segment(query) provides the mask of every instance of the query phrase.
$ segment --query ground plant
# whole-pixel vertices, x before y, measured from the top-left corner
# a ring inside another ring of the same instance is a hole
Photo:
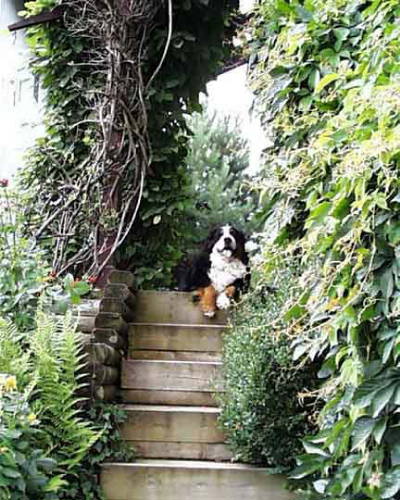
[[[132,458],[133,453],[123,442],[119,433],[119,425],[126,418],[122,411],[109,405],[96,404],[90,408],[84,405],[84,401],[78,394],[84,383],[84,354],[82,350],[82,341],[76,331],[72,318],[68,315],[61,322],[40,310],[36,318],[34,330],[27,335],[19,332],[10,321],[0,319],[0,374],[0,444],[0,498],[16,500],[68,499],[77,498],[84,500],[103,499],[98,480],[100,463],[106,460],[126,460]]]
[[[266,199],[264,214],[278,252],[288,252],[301,259],[305,269],[300,278],[304,292],[299,299],[287,304],[282,312],[290,323],[289,331],[297,332],[296,357],[322,358],[320,397],[324,404],[318,423],[319,431],[304,439],[304,452],[291,476],[307,481],[302,489],[302,499],[375,500],[398,498],[400,488],[399,377],[399,277],[398,254],[400,218],[399,190],[400,124],[399,78],[400,74],[400,10],[398,2],[389,0],[362,1],[318,0],[295,1],[267,0],[261,2],[253,19],[252,80],[262,118],[273,141],[265,157],[263,193]]]
[[[43,250],[34,246],[33,241],[24,235],[24,219],[25,196],[14,188],[9,187],[8,180],[3,179],[3,184],[0,183],[0,307],[0,314],[10,319],[21,329],[25,330],[32,327],[37,305],[37,296],[43,287],[43,278],[50,272],[50,268],[45,257]]]

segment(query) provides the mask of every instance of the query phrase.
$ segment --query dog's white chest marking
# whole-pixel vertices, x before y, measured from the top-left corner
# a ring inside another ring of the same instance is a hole
[[[237,259],[233,259],[214,250],[210,255],[211,266],[208,275],[215,290],[220,293],[224,291],[226,287],[232,284],[235,280],[244,278],[247,272],[246,265]]]

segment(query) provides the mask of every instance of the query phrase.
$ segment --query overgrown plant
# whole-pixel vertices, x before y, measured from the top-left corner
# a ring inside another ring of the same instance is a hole
[[[27,481],[34,481],[33,476],[38,475],[40,480],[37,484],[38,492],[49,492],[48,496],[20,496],[23,484],[15,483],[15,499],[56,499],[81,498],[85,500],[103,499],[98,481],[99,465],[104,460],[124,460],[132,457],[132,452],[122,443],[118,426],[124,419],[124,412],[104,405],[96,405],[89,410],[78,395],[85,376],[82,342],[75,330],[75,326],[68,315],[61,324],[39,310],[37,317],[36,327],[29,337],[19,334],[14,325],[4,320],[0,320],[0,373],[7,373],[7,380],[13,381],[13,390],[18,386],[20,393],[12,392],[14,402],[10,404],[10,397],[6,394],[8,415],[0,429],[1,447],[7,448],[8,455],[3,459],[9,462],[14,457],[16,461],[14,465],[15,472],[5,472],[0,468],[0,479],[3,471],[6,477],[23,478],[28,475]],[[26,457],[27,466],[19,454],[23,450]],[[3,456],[0,452],[0,465]],[[20,441],[22,435],[25,442]],[[10,486],[6,480],[5,486]]]
[[[183,217],[188,199],[183,164],[187,149],[184,113],[198,107],[198,95],[211,75],[215,73],[226,51],[224,43],[225,24],[229,11],[239,3],[235,0],[136,1],[100,3],[89,0],[60,1],[64,13],[63,23],[42,24],[29,30],[28,40],[35,56],[34,71],[40,75],[47,93],[46,134],[29,154],[29,168],[23,172],[25,185],[32,185],[34,189],[30,211],[30,225],[37,240],[52,250],[54,257],[52,267],[59,274],[70,268],[74,274],[87,273],[95,278],[113,255],[117,265],[136,268],[139,285],[153,279],[168,285],[168,272],[180,256],[179,242],[184,235]],[[36,14],[53,6],[53,2],[41,0],[26,3],[27,14]],[[49,215],[43,221],[39,215],[45,212]]]
[[[49,268],[42,250],[38,248],[34,248],[32,240],[24,236],[24,210],[26,196],[8,186],[8,181],[4,179],[0,187],[0,314],[9,318],[21,329],[25,330],[32,327],[37,305],[37,296],[43,286],[43,278],[49,273]]]
[[[59,314],[65,313],[72,304],[78,304],[83,296],[87,294],[92,288],[91,280],[74,279],[72,275],[68,273],[61,279],[56,278],[56,273],[50,270],[46,252],[35,244],[34,240],[25,234],[25,214],[28,196],[17,189],[11,189],[0,184],[0,260],[1,264],[0,271],[0,315],[11,320],[22,333],[33,329],[38,305],[41,298],[46,300],[49,308],[53,307]]]
[[[304,289],[301,298],[283,308],[297,337],[296,356],[323,357],[324,363],[319,376],[326,380],[320,392],[325,405],[320,417],[318,434],[307,437],[293,477],[307,479],[308,487],[302,490],[306,499],[375,500],[398,498],[400,488],[400,439],[398,414],[400,402],[398,304],[400,273],[398,265],[399,215],[400,102],[399,98],[400,12],[398,2],[387,0],[365,1],[320,0],[294,1],[262,1],[254,19],[253,66],[252,77],[261,108],[266,102],[262,116],[275,141],[267,153],[264,189],[273,201],[266,207],[267,227],[275,226],[278,251],[291,251],[301,257],[306,269],[300,280]]]
[[[266,465],[280,471],[286,471],[295,465],[295,457],[302,449],[302,437],[315,429],[318,411],[312,392],[317,386],[318,362],[307,362],[300,366],[293,359],[292,338],[286,334],[286,323],[281,314],[282,307],[289,300],[299,295],[299,290],[296,286],[296,268],[287,266],[283,260],[270,276],[264,266],[260,264],[253,269],[253,290],[245,296],[233,314],[231,327],[224,338],[224,363],[225,393],[221,396],[222,409],[220,421],[236,459],[246,463],[253,463]]]
[[[55,473],[57,462],[47,456],[46,451],[39,444],[44,431],[40,429],[40,423],[35,415],[31,410],[24,394],[19,393],[15,376],[0,374],[0,498],[6,500],[54,500],[58,499],[56,492],[63,483],[61,476]]]

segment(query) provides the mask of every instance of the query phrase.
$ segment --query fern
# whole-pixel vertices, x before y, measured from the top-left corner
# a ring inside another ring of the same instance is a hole
[[[81,399],[76,396],[77,392],[81,386],[77,381],[78,373],[83,367],[82,341],[76,331],[76,326],[69,315],[59,322],[40,311],[37,315],[37,324],[35,332],[30,341],[30,348],[35,368],[36,384],[36,400],[34,407],[46,427],[48,442],[48,446],[52,449],[52,453],[67,472],[71,473],[73,468],[81,461],[83,457],[99,437],[100,433],[94,429],[92,425],[84,420],[83,413],[80,407]]]

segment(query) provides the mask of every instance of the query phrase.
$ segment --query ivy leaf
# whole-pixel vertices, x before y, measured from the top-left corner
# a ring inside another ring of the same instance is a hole
[[[351,31],[347,28],[342,27],[344,28],[339,28],[333,29],[333,32],[335,36],[338,41],[342,41],[346,39],[348,36],[350,32]]]
[[[357,420],[354,426],[352,433],[352,451],[362,446],[368,439],[371,435],[373,431],[376,422],[375,419],[368,417],[362,417]]]
[[[325,479],[319,479],[321,480],[314,481],[313,484],[314,488],[318,493],[322,494],[325,492],[326,488],[329,483],[329,480]]]
[[[308,80],[308,84],[311,89],[315,89],[320,79],[320,73],[318,69],[313,69],[310,74]]]
[[[382,482],[381,491],[381,499],[393,498],[400,489],[400,467],[395,467],[384,475]]]
[[[373,432],[373,436],[378,446],[381,442],[387,426],[387,422],[388,418],[387,417],[383,417],[378,420],[375,425]]]
[[[341,76],[337,73],[332,73],[325,75],[318,83],[315,87],[315,93],[319,93],[328,85],[339,78]]]
[[[291,307],[288,310],[284,315],[284,319],[285,321],[289,321],[295,319],[297,319],[304,315],[307,311],[306,309],[298,304],[296,304]]]
[[[374,398],[372,405],[373,417],[377,417],[384,408],[390,401],[397,387],[397,383],[392,383],[392,384],[384,388],[377,392]]]
[[[321,223],[328,214],[330,212],[332,205],[332,203],[326,201],[321,203],[315,208],[310,212],[310,215],[306,223],[306,227],[310,227],[313,223]]]

